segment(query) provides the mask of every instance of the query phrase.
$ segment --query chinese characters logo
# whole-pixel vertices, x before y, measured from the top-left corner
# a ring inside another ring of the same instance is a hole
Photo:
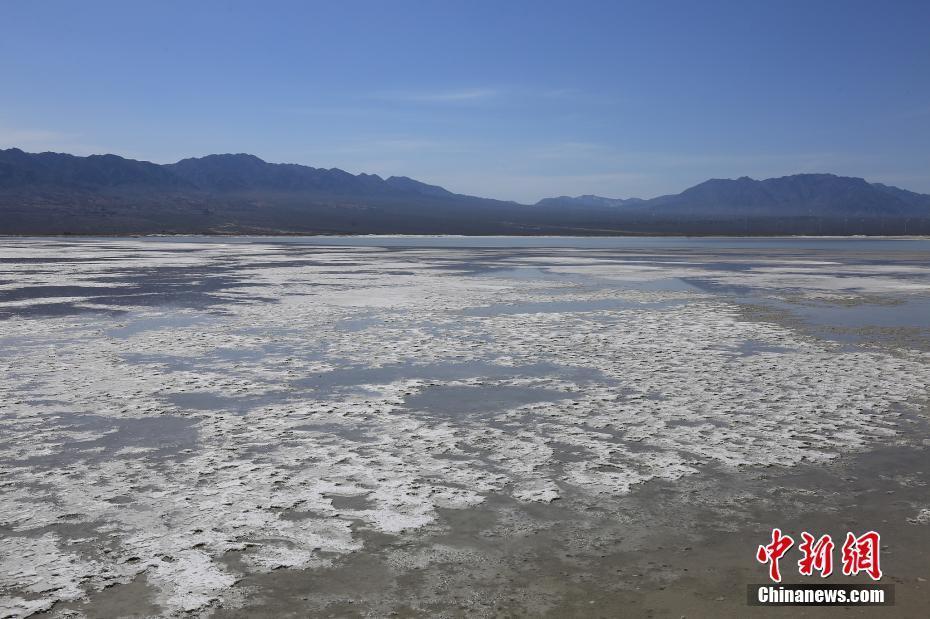
[[[841,549],[842,574],[852,576],[864,572],[874,581],[880,580],[882,576],[879,557],[880,551],[880,535],[873,530],[858,536],[849,531]],[[805,531],[801,534],[802,542],[797,546],[803,557],[797,562],[800,575],[811,576],[816,570],[823,579],[830,576],[834,569],[833,559],[835,545],[829,533],[818,538]],[[772,531],[770,544],[758,546],[756,558],[759,563],[768,564],[770,580],[781,583],[780,561],[795,544],[795,540],[777,528]]]

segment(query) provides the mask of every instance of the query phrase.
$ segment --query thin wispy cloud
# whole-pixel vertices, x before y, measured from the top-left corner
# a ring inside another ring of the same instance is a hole
[[[500,94],[498,90],[487,88],[473,88],[469,89],[447,90],[427,92],[421,91],[398,91],[377,94],[373,97],[381,100],[416,103],[450,103],[489,100],[496,97]]]
[[[378,111],[377,107],[370,105],[334,105],[295,105],[275,107],[270,108],[275,112],[286,114],[312,116],[366,116]]]
[[[546,99],[554,103],[572,104],[573,106],[581,104],[602,105],[610,105],[618,103],[622,100],[616,96],[610,96],[601,92],[581,90],[576,88],[553,88],[532,93],[530,94],[535,98],[539,98]]]
[[[347,142],[335,147],[335,152],[348,153],[462,153],[469,152],[467,145],[460,141],[447,141],[414,137],[389,137],[385,138],[360,139]]]

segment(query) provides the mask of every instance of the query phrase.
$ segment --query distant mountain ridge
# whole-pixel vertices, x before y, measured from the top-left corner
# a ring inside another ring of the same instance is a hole
[[[869,183],[862,178],[837,176],[832,174],[798,174],[789,176],[759,180],[743,177],[736,179],[711,179],[676,194],[645,200],[636,198],[626,199],[614,199],[591,195],[572,197],[564,196],[540,200],[537,205],[621,207],[641,207],[649,209],[661,209],[667,213],[699,209],[705,213],[727,213],[742,216],[763,209],[779,209],[779,213],[807,214],[811,211],[841,211],[844,215],[896,213],[908,211],[913,208],[922,209],[930,208],[930,195],[917,193],[879,183]]]
[[[829,174],[802,174],[766,179],[711,179],[676,194],[651,198],[606,198],[592,195],[546,198],[532,206],[464,195],[406,177],[388,177],[292,164],[269,163],[251,154],[220,154],[160,164],[109,155],[76,156],[58,153],[29,153],[15,149],[0,150],[0,234],[121,234],[178,233],[230,234],[241,233],[290,234],[364,233],[463,234],[930,234],[930,196],[883,184]]]
[[[723,179],[712,179],[672,196],[664,196],[648,201],[650,208],[662,209],[666,212],[699,209],[706,213],[746,214],[755,211],[775,210],[774,214],[793,214],[830,213],[838,215],[863,215],[904,214],[915,208],[930,208],[930,195],[924,195],[879,184],[871,184],[860,178],[839,176],[831,174],[799,174],[790,176],[760,180],[742,177],[735,180]]]
[[[0,150],[0,189],[32,184],[85,188],[104,188],[133,187],[157,189],[186,189],[222,193],[263,190],[282,191],[312,191],[362,194],[376,192],[420,193],[424,195],[454,195],[444,189],[402,177],[381,178],[377,175],[364,174],[354,175],[337,168],[325,169],[293,164],[268,163],[251,154],[221,154],[180,160],[176,163],[163,165],[123,158],[115,155],[93,155],[84,157],[55,153],[28,154],[18,149]]]

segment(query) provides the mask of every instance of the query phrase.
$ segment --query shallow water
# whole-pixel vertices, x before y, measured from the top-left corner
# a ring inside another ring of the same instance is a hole
[[[881,327],[905,327],[926,328],[930,317],[930,298],[911,298],[901,300],[891,304],[872,304],[866,303],[853,307],[847,306],[825,305],[786,306],[806,322],[818,325],[848,327],[876,326]]]
[[[573,397],[569,394],[549,389],[503,386],[483,386],[479,385],[467,386],[436,385],[428,387],[405,399],[403,405],[408,410],[427,413],[433,415],[454,417],[478,414],[496,413],[523,405],[541,402],[550,402]]]
[[[243,243],[266,242],[305,245],[371,247],[508,248],[641,249],[701,248],[709,250],[734,248],[751,250],[786,249],[804,251],[815,249],[836,250],[855,249],[881,252],[896,251],[930,251],[930,240],[922,238],[892,237],[661,237],[585,237],[539,236],[516,237],[510,236],[364,236],[269,237],[231,237],[213,240],[208,237],[164,237],[167,242],[200,242],[208,240],[220,243]],[[150,241],[159,242],[158,237],[151,237]]]

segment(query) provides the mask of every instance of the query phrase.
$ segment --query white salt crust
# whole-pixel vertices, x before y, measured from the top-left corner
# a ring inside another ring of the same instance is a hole
[[[644,281],[683,276],[782,289],[788,281],[811,298],[921,287],[920,281],[901,282],[894,272],[808,261],[738,273],[710,270],[681,261],[626,263],[579,250],[554,256],[501,257],[499,268],[546,267],[559,277],[540,279],[469,271],[467,261],[487,255],[471,250],[296,249],[262,244],[108,242],[70,244],[65,265],[5,263],[1,278],[18,286],[87,286],[87,297],[60,296],[85,308],[118,308],[129,313],[7,318],[0,322],[0,526],[11,533],[0,538],[0,616],[25,616],[145,573],[166,615],[202,610],[216,603],[243,575],[220,560],[229,551],[241,551],[247,571],[317,567],[363,547],[352,526],[408,535],[436,520],[437,508],[467,509],[500,492],[526,502],[551,502],[572,491],[617,497],[652,479],[674,480],[713,464],[732,467],[820,462],[894,438],[930,383],[928,355],[910,350],[897,355],[809,340],[777,325],[742,321],[736,308],[708,292],[583,286],[591,278]],[[246,287],[215,290],[210,311],[113,303],[92,291],[135,269],[173,268],[204,269],[223,266]],[[22,240],[0,250],[0,258],[53,258],[63,251]],[[475,396],[417,408],[412,402],[444,388]],[[489,410],[475,403],[505,397]],[[0,303],[0,308],[22,308],[29,302]],[[616,300],[616,307],[589,304]]]

